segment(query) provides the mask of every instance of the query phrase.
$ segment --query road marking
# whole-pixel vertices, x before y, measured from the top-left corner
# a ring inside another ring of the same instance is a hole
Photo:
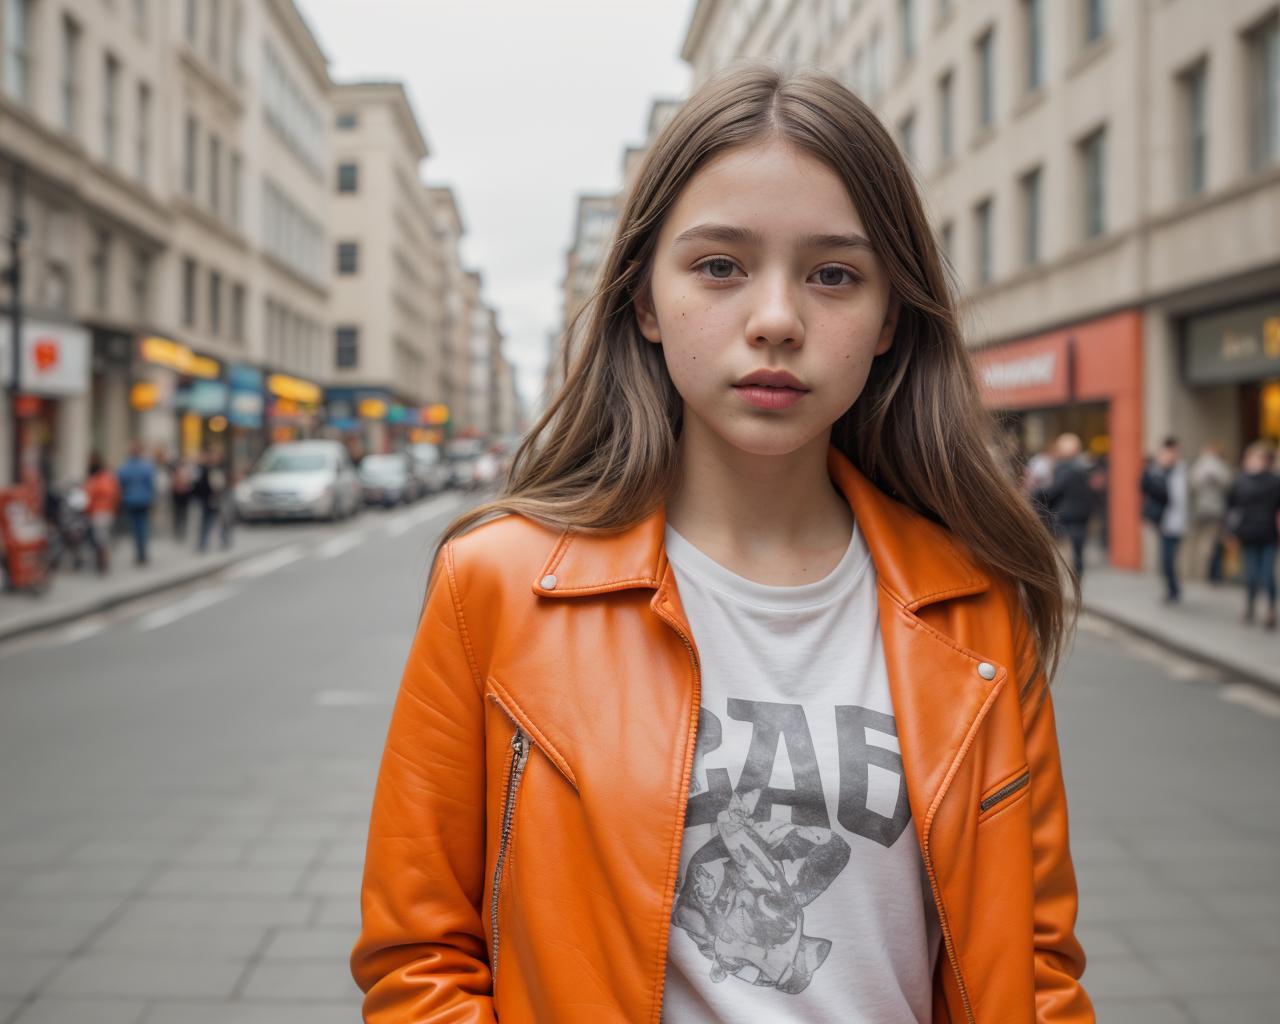
[[[236,592],[234,587],[216,587],[209,590],[198,592],[176,604],[148,614],[139,620],[139,630],[146,631],[163,627],[209,607],[226,599]]]
[[[325,690],[316,693],[314,703],[320,707],[346,707],[377,706],[389,704],[390,700],[387,696],[365,691],[343,690]]]
[[[1272,718],[1280,718],[1280,697],[1254,685],[1239,683],[1231,683],[1223,686],[1220,692],[1222,699],[1245,707]]]
[[[416,508],[400,514],[384,527],[385,535],[392,538],[399,537],[443,512],[449,511],[460,504],[456,494],[440,494],[432,497]]]
[[[227,578],[235,580],[257,578],[293,563],[306,555],[306,548],[300,544],[292,544],[241,563],[231,568],[226,574]]]
[[[349,551],[363,543],[368,537],[367,531],[356,529],[329,539],[315,549],[316,557],[325,559],[337,557]]]
[[[94,616],[73,624],[64,629],[54,642],[59,645],[68,645],[91,637],[101,632],[107,625],[107,620],[105,616]]]

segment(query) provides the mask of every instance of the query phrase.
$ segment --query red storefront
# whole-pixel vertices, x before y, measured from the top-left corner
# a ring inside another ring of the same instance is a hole
[[[1137,570],[1141,564],[1141,522],[1138,484],[1142,466],[1142,317],[1140,311],[1130,310],[1039,335],[985,348],[974,354],[985,404],[1015,424],[1030,419],[1047,440],[1065,429],[1079,434],[1094,450],[1108,453],[1109,473],[1107,500],[1109,561],[1115,566]]]

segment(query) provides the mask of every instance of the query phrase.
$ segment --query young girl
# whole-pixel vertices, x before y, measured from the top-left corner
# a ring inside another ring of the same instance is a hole
[[[503,495],[457,519],[444,533],[394,712],[375,795],[362,894],[363,928],[351,958],[368,1022],[826,1022],[1093,1022],[1074,925],[1077,899],[1049,686],[1065,637],[1063,586],[1052,540],[997,466],[936,244],[904,161],[871,110],[829,76],[750,67],[726,73],[693,96],[653,145],[623,212],[585,335],[561,390],[518,451]]]

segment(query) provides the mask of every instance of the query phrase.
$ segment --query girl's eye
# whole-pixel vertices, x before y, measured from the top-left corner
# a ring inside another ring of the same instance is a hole
[[[843,267],[831,265],[819,269],[816,274],[819,284],[830,287],[837,287],[843,284],[856,282],[857,278],[852,272]],[[842,279],[843,275],[847,280]]]
[[[731,277],[736,267],[732,261],[724,258],[713,258],[698,265],[696,269],[703,272],[712,279],[725,280]]]

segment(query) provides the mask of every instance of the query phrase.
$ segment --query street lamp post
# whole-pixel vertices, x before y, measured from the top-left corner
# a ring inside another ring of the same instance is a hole
[[[12,423],[12,457],[11,475],[14,485],[21,483],[21,448],[19,404],[22,343],[22,268],[21,253],[25,232],[25,223],[22,216],[25,169],[21,162],[12,159],[13,181],[12,223],[9,238],[10,260],[4,276],[10,285],[11,359],[10,407]]]

